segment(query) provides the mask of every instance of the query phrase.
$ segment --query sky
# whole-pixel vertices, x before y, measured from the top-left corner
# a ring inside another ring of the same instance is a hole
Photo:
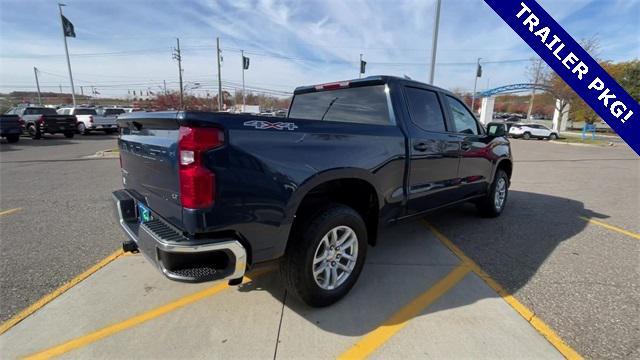
[[[245,75],[247,89],[284,97],[298,86],[358,78],[360,53],[367,62],[366,75],[405,75],[424,82],[428,77],[435,6],[435,0],[257,0],[251,1],[231,0],[147,0],[67,0],[62,12],[75,26],[76,38],[67,38],[77,93],[89,94],[92,85],[102,97],[127,95],[128,91],[161,91],[165,80],[169,91],[178,89],[178,67],[171,54],[179,36],[182,52],[184,81],[189,92],[201,95],[215,94],[217,88],[216,37],[220,38],[223,59],[221,71],[224,88],[231,91],[241,87],[242,72],[240,50],[244,50],[251,63]],[[443,0],[434,84],[443,88],[469,91],[473,90],[476,58],[481,57],[484,71],[478,82],[478,90],[527,81],[526,69],[536,54],[481,0]],[[35,91],[33,67],[38,67],[42,91],[70,91],[63,41],[57,2],[50,0],[0,0],[0,92],[17,91]],[[596,57],[613,61],[640,59],[640,0],[537,0],[576,40],[596,37],[601,45]]]

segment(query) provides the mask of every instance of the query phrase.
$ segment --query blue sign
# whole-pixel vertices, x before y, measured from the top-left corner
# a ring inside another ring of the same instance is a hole
[[[536,0],[484,0],[524,41],[631,147],[640,156],[640,105],[535,1]],[[599,24],[593,24],[595,28]]]

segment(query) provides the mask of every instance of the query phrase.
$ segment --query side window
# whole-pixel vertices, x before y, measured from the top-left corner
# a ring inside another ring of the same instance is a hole
[[[455,126],[457,132],[462,133],[479,135],[478,125],[473,116],[460,101],[448,95],[447,94],[446,98],[452,113]]]
[[[409,87],[405,87],[405,91],[407,96],[407,100],[410,116],[413,123],[422,129],[428,131],[435,131],[442,132],[446,131],[445,121],[437,94],[435,92],[418,88]]]

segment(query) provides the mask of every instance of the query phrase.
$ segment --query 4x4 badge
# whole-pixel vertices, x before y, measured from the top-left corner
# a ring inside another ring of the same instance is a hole
[[[292,131],[298,128],[294,123],[286,122],[275,122],[275,123],[267,121],[259,120],[254,120],[252,121],[248,121],[243,123],[244,127],[245,126],[253,127],[260,130],[265,129],[288,130]]]

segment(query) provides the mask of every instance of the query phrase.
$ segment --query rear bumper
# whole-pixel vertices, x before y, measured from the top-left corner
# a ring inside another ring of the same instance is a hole
[[[145,223],[141,224],[138,219],[136,200],[124,189],[113,192],[116,216],[122,228],[131,240],[135,242],[138,248],[145,256],[151,262],[166,276],[172,280],[190,282],[199,282],[226,279],[238,279],[244,275],[247,264],[247,252],[240,242],[234,239],[191,239],[184,236],[179,230],[174,228],[152,212],[154,219]]]

